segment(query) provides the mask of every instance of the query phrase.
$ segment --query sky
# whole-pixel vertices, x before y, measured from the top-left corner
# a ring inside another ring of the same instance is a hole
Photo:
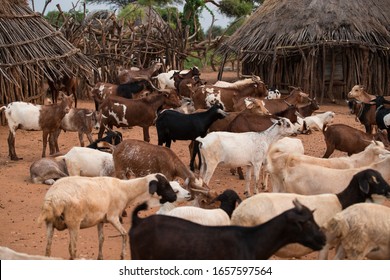
[[[45,12],[52,11],[57,11],[56,4],[60,4],[62,11],[69,11],[73,7],[71,3],[76,4],[78,1],[76,0],[52,0],[48,6]],[[226,27],[230,22],[231,20],[217,12],[217,7],[211,4],[205,4],[214,12],[216,20],[214,24],[216,26]],[[211,24],[212,18],[208,11],[204,9],[201,16],[200,20],[204,31],[207,31]],[[32,3],[34,1],[35,11],[42,12],[45,4],[45,0],[28,0],[30,6],[32,9]],[[97,5],[87,4],[87,9],[91,12],[96,10],[109,9],[109,6],[101,4]],[[179,9],[182,10],[182,7],[179,6]],[[79,4],[80,9],[83,7]],[[78,2],[83,2],[81,0]]]

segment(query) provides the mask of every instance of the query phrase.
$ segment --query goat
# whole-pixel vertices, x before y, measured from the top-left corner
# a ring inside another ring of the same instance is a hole
[[[103,102],[108,96],[113,95],[120,96],[129,99],[134,99],[141,98],[146,96],[145,92],[152,92],[154,89],[150,82],[143,80],[130,83],[117,85],[115,84],[99,82],[92,89],[90,94],[95,102],[95,108],[97,112],[100,108],[100,107]]]
[[[60,258],[47,257],[39,255],[32,255],[24,253],[18,252],[7,247],[0,246],[0,260],[60,260]]]
[[[149,67],[145,69],[135,70],[124,69],[118,73],[118,80],[119,84],[123,84],[130,83],[135,81],[139,81],[140,79],[145,80],[151,82],[151,79],[155,74],[162,66],[162,63],[156,61]]]
[[[358,85],[354,85],[351,90],[348,94],[348,98],[352,98],[359,101],[366,103],[368,103],[376,98],[375,95],[370,94],[365,90],[364,86]]]
[[[284,192],[284,179],[285,173],[284,171],[291,167],[301,164],[307,164],[336,169],[345,169],[363,167],[382,160],[382,156],[389,155],[390,152],[385,149],[382,143],[378,142],[373,142],[363,151],[348,157],[326,158],[319,158],[307,155],[304,155],[303,151],[296,153],[299,149],[290,150],[286,147],[278,145],[272,145],[268,152],[266,164],[266,169],[270,175],[272,183],[273,192]],[[290,143],[291,148],[293,148]]]
[[[77,93],[78,81],[79,83],[78,78],[74,76],[65,75],[60,78],[54,81],[49,79],[47,82],[48,82],[49,90],[51,91],[52,99],[52,104],[56,104],[59,98],[61,98],[60,93],[61,91],[66,92],[68,96],[72,95],[74,99],[75,107],[77,107]]]
[[[87,146],[87,148],[98,149],[102,149],[97,145],[101,142],[105,142],[108,143],[112,145],[118,145],[123,139],[122,133],[118,131],[114,131],[110,129],[108,129],[105,136],[94,141],[94,142]]]
[[[179,90],[179,86],[182,80],[191,78],[195,77],[199,77],[201,74],[199,70],[199,69],[195,66],[188,70],[176,71],[173,73],[170,79],[173,79],[175,88],[178,90]]]
[[[312,98],[307,104],[298,106],[298,112],[303,118],[306,117],[310,116],[314,113],[313,112],[319,109],[319,106],[316,100],[316,98]]]
[[[270,88],[268,91],[268,95],[263,99],[279,99],[281,98],[281,94],[279,90],[275,88]]]
[[[377,124],[379,129],[386,129],[389,142],[390,140],[390,108],[386,108],[384,104],[390,104],[390,101],[386,100],[383,96],[377,96],[375,100],[372,101],[375,102],[376,108],[376,116],[375,114],[376,122]]]
[[[237,100],[243,97],[263,97],[267,94],[267,90],[265,85],[263,81],[257,76],[253,76],[252,79],[247,79],[243,80],[238,84],[233,87],[224,87],[208,86],[206,85],[198,87],[193,95],[194,104],[196,109],[203,109],[208,108],[217,103],[221,104],[224,110],[228,112],[234,111],[234,105]],[[242,110],[246,108],[241,108]]]
[[[102,118],[98,135],[98,138],[101,138],[104,130],[107,125],[111,130],[113,126],[120,127],[126,127],[139,126],[143,128],[143,135],[144,141],[150,142],[149,127],[153,125],[156,115],[157,110],[164,104],[175,107],[181,106],[177,95],[170,93],[158,93],[139,99],[127,99],[116,96],[109,96],[101,105]]]
[[[390,171],[388,167],[390,163],[390,155],[378,156],[382,158],[380,161],[374,162],[369,165],[361,167],[342,169],[331,168],[307,163],[287,164],[282,173],[283,186],[279,186],[280,192],[288,192],[308,195],[326,193],[335,193],[340,192],[343,188],[350,181],[354,174],[368,168],[379,171],[386,181],[390,181]]]
[[[335,113],[331,111],[326,112],[310,116],[303,118],[298,117],[298,122],[301,123],[305,122],[308,129],[313,130],[322,131],[324,126],[332,122],[335,116]]]
[[[220,105],[216,104],[208,110],[204,112],[189,114],[183,114],[179,112],[171,110],[165,110],[159,114],[155,122],[158,136],[158,145],[162,146],[165,142],[166,147],[170,148],[172,140],[195,140],[196,137],[204,137],[206,134],[211,124],[218,119],[225,118],[226,114]],[[195,156],[199,153],[198,144],[194,143],[193,151],[190,162],[190,168],[193,172],[194,166]]]
[[[15,145],[15,135],[17,129],[30,130],[42,130],[42,138],[43,146],[42,157],[45,157],[46,153],[46,148],[48,140],[48,136],[58,130],[61,124],[61,120],[70,110],[74,100],[73,95],[67,96],[62,93],[60,96],[62,99],[61,103],[49,105],[36,105],[29,103],[18,101],[9,103],[7,106],[0,107],[0,112],[5,109],[5,114],[9,128],[8,147],[9,145],[9,157],[13,160],[23,159],[16,156]],[[55,143],[50,139],[50,154],[54,154]]]
[[[156,77],[157,81],[158,79],[158,84],[160,89],[176,89],[174,82],[173,75],[176,72],[181,72],[178,70],[170,70],[170,71],[158,74]]]
[[[287,109],[289,106],[293,105],[298,106],[304,104],[305,104],[306,100],[309,100],[309,95],[305,93],[299,88],[293,88],[289,95],[283,98],[277,99],[264,99],[263,101],[265,108],[267,108],[271,115],[282,111]],[[242,110],[243,106],[239,103],[235,104],[234,109],[236,111]]]
[[[59,152],[58,142],[58,138],[62,130],[66,132],[69,131],[78,132],[79,141],[81,147],[84,147],[84,140],[83,135],[85,134],[89,140],[90,144],[93,143],[92,130],[95,129],[99,129],[101,115],[97,113],[99,112],[88,110],[90,109],[83,109],[73,108],[62,118],[60,128],[54,134],[56,147],[55,145],[55,151]]]
[[[124,140],[124,141],[115,147],[113,153],[113,157],[115,170],[115,174],[117,178],[125,179],[131,176],[139,177],[144,176],[152,172],[158,172],[163,174],[171,181],[178,177],[184,179],[186,188],[203,189],[204,191],[203,181],[198,179],[171,149],[164,147],[155,145],[138,140],[132,139]]]
[[[129,231],[131,256],[133,260],[141,259],[200,260],[222,259],[251,260],[267,259],[279,249],[287,244],[296,242],[319,251],[325,243],[325,237],[313,219],[312,211],[297,201],[294,201],[294,208],[288,210],[266,223],[252,227],[228,226],[204,226],[180,218],[163,215],[153,215],[143,219],[138,217],[138,212],[147,208],[147,203],[136,206],[132,216],[132,225]]]
[[[351,114],[355,114],[356,116],[356,121],[357,121],[364,125],[366,132],[371,134],[375,131],[377,126],[375,117],[376,113],[376,109],[375,104],[364,103],[356,100],[350,100],[348,101],[347,101],[349,109]]]
[[[209,132],[216,131],[229,131],[229,124],[239,116],[249,114],[254,114],[254,116],[270,115],[268,111],[264,106],[261,100],[251,97],[245,97],[247,98],[242,98],[245,103],[245,109],[239,112],[230,112],[225,118],[217,120],[209,127]]]
[[[197,207],[192,206],[170,207],[169,208],[166,206],[158,211],[157,214],[162,214],[177,217],[201,224],[203,225],[214,226],[230,225],[230,218],[237,204],[241,202],[241,200],[236,192],[232,190],[228,189],[223,192],[212,201],[221,201],[220,208],[214,209],[205,209]]]
[[[111,223],[120,233],[122,237],[122,242],[121,259],[125,258],[125,247],[127,239],[127,232],[122,226],[119,220],[120,213],[129,205],[138,201],[148,199],[159,199],[159,203],[172,202],[176,200],[176,195],[165,176],[161,174],[151,174],[144,177],[128,180],[122,180],[110,177],[91,177],[93,178],[75,176],[63,178],[55,182],[47,192],[45,196],[40,216],[38,222],[45,222],[47,231],[46,257],[51,255],[51,247],[54,229],[61,230],[68,229],[70,237],[69,251],[71,259],[76,259],[76,249],[77,237],[79,229],[88,228],[97,225],[99,241],[99,246],[98,259],[103,259],[102,249],[104,240],[103,231],[103,227],[104,223]]]
[[[356,260],[360,260],[366,257],[370,259],[379,259],[386,260],[390,259],[390,246],[389,242],[390,238],[390,208],[382,205],[361,203],[351,206],[339,213],[338,213],[323,226],[323,230],[327,238],[327,247],[336,247],[336,254],[334,259],[342,259],[344,258]]]
[[[269,128],[273,124],[272,119],[278,119],[282,117],[289,119],[293,123],[297,122],[297,117],[296,113],[297,109],[295,105],[289,105],[285,110],[276,113],[272,115],[267,115],[251,114],[247,111],[243,111],[239,114],[229,123],[227,127],[227,131],[232,132],[260,132],[264,131]]]
[[[67,177],[69,174],[66,165],[64,161],[57,161],[53,159],[49,158],[42,158],[35,161],[31,164],[30,169],[30,178],[33,183],[41,183],[45,184],[50,185],[54,184],[55,180],[63,177]]]
[[[251,172],[253,168],[255,180],[255,193],[258,193],[259,174],[264,160],[270,144],[276,141],[281,137],[289,135],[293,133],[293,126],[289,120],[284,117],[279,120],[274,122],[273,126],[262,132],[249,132],[241,133],[219,132],[214,132],[210,133],[203,138],[199,137],[195,139],[200,143],[199,147],[203,164],[201,166],[200,174],[206,184],[210,182],[212,176],[218,164],[230,167],[234,167],[247,166],[245,190],[245,195],[250,196],[250,190]],[[240,151],[237,153],[237,147],[240,147]]]
[[[390,186],[383,178],[379,172],[369,169],[356,173],[344,190],[337,194],[302,195],[290,193],[263,193],[255,195],[243,201],[233,212],[231,221],[232,225],[247,226],[252,226],[264,223],[278,215],[289,208],[289,206],[293,200],[297,199],[311,209],[315,210],[314,215],[314,219],[319,226],[323,225],[333,217],[337,213],[354,204],[372,200],[379,196],[383,196],[390,197]],[[310,253],[311,249],[294,244],[284,247],[275,253],[276,256],[285,258],[300,257]],[[320,253],[327,254],[327,250]]]
[[[65,161],[68,173],[71,176],[84,176],[88,177],[107,176],[114,176],[114,165],[113,158],[112,154],[101,151],[95,149],[91,149],[86,147],[72,147],[65,155],[55,157],[56,161]]]
[[[380,140],[388,145],[388,140],[381,130],[375,135],[370,134],[344,124],[333,124],[335,125],[325,126],[324,125],[323,132],[326,144],[326,151],[322,158],[329,158],[335,149],[345,152],[350,156],[354,154],[358,153],[362,151],[374,140]]]

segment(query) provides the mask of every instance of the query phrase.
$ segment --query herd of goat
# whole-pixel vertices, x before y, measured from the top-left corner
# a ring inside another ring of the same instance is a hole
[[[319,259],[328,259],[329,250],[335,248],[335,259],[390,259],[390,208],[381,204],[390,196],[390,152],[386,148],[389,144],[390,109],[385,106],[389,102],[384,97],[369,95],[362,86],[354,86],[348,96],[349,109],[365,127],[365,132],[344,124],[331,124],[336,114],[331,111],[318,113],[319,105],[299,88],[293,88],[289,94],[282,96],[277,89],[269,89],[257,75],[231,83],[220,81],[213,85],[205,84],[197,67],[184,71],[172,71],[158,74],[161,64],[156,62],[149,69],[125,70],[118,73],[118,84],[97,83],[90,92],[95,104],[95,110],[72,108],[75,96],[61,93],[52,105],[39,105],[23,102],[13,102],[0,108],[5,114],[9,128],[8,146],[10,160],[19,160],[15,147],[15,137],[17,129],[42,131],[43,143],[42,158],[30,164],[31,182],[51,185],[44,198],[39,220],[46,225],[47,242],[45,256],[32,256],[14,251],[6,247],[0,247],[0,259],[50,259],[54,230],[69,230],[69,257],[76,260],[78,233],[80,229],[97,226],[99,244],[98,259],[103,259],[103,225],[108,222],[119,232],[122,239],[120,259],[125,259],[126,244],[130,241],[131,259],[267,259],[274,255],[283,258],[299,258],[317,250]],[[218,166],[228,167],[245,179],[244,199],[230,188],[218,194],[213,188],[211,179]],[[292,136],[299,134],[309,134],[315,130],[323,132],[327,150],[322,158],[305,155],[302,140]],[[80,145],[72,148],[65,154],[60,154],[58,139],[62,130],[78,132]],[[186,163],[169,147],[177,140],[189,140],[190,163]],[[144,139],[124,139],[121,133],[113,128],[142,126]],[[132,210],[130,230],[123,229],[122,220],[129,205],[138,205]],[[149,129],[152,125],[157,129],[158,145],[150,143]],[[155,213],[141,219],[138,212],[156,207]],[[346,152],[349,156],[329,158],[335,149]],[[98,139],[94,141],[92,134],[93,129],[98,129]],[[83,138],[85,133],[90,145],[85,146]],[[45,157],[48,142],[51,157]],[[245,177],[242,171],[242,166],[246,168]]]

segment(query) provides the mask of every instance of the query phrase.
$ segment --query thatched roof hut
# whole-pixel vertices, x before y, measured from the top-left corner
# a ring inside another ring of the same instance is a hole
[[[29,8],[26,0],[2,0],[0,7],[0,104],[6,104],[13,101],[26,101],[39,102],[43,99],[42,80],[47,79],[54,80],[65,75],[82,77],[89,74],[94,66],[91,60],[84,56],[80,50],[76,48],[64,38],[61,32],[56,30],[39,14],[34,12]]]
[[[275,86],[286,90],[288,86],[299,86],[314,96],[334,98],[344,98],[354,84],[364,84],[372,94],[386,95],[390,93],[390,6],[387,0],[266,0],[241,27],[222,46],[219,51],[228,57],[234,55],[242,62],[242,74],[256,74],[262,77],[269,86]]]

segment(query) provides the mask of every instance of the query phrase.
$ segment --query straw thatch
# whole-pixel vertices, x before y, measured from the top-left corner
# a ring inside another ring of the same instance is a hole
[[[346,94],[354,84],[363,84],[374,94],[390,94],[389,71],[390,37],[390,6],[387,0],[266,0],[241,27],[224,44],[219,51],[226,56],[236,55],[242,64],[242,73],[247,74],[255,73],[259,75],[271,86],[287,89],[289,85],[302,87],[313,95],[320,94],[323,98],[325,93],[331,98],[344,98]]]
[[[0,104],[5,104],[17,100],[38,102],[43,100],[43,83],[44,79],[54,80],[64,76],[64,75],[82,77],[89,74],[94,67],[92,61],[82,54],[80,50],[76,48],[64,38],[61,32],[57,31],[39,14],[32,11],[25,0],[2,0],[0,7]]]

